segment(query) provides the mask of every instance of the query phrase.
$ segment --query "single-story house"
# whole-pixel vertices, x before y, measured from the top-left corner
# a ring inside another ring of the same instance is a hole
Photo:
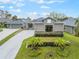
[[[59,35],[63,36],[64,27],[64,23],[62,22],[58,22],[54,19],[50,18],[52,17],[46,17],[48,18],[43,18],[36,20],[33,21],[34,31],[35,29],[35,34],[37,35],[41,34],[42,35]]]
[[[6,23],[7,21],[11,21],[9,19],[1,18],[0,19],[0,23]]]
[[[17,21],[13,20],[15,21],[11,20],[13,21],[9,21],[5,23],[7,28],[16,28],[14,29],[19,28],[24,28],[26,24],[22,21],[20,20],[15,20]]]
[[[5,25],[5,28],[7,26],[4,24],[7,24],[5,23],[11,20],[4,18],[0,18],[0,23]]]
[[[76,24],[75,25],[76,20],[73,18],[71,17],[67,19],[64,21],[64,31],[70,33],[71,34],[75,34],[75,30]]]

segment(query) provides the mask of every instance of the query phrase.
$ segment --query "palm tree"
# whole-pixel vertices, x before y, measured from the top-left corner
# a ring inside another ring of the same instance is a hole
[[[11,19],[11,15],[12,16],[8,11],[5,11],[6,20],[7,19]]]

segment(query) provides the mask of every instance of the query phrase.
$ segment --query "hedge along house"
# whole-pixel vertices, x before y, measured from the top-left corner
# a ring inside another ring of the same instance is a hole
[[[37,20],[34,20],[33,23],[34,28],[35,32],[36,37],[37,36],[41,35],[42,36],[44,35],[47,36],[45,35],[50,36],[63,36],[64,28],[64,23],[62,22],[58,22],[54,19],[50,18],[52,17],[48,17],[46,18],[41,18]]]
[[[8,28],[12,28],[10,29],[15,28],[13,29],[19,28],[27,30],[34,30],[33,27],[31,19],[28,17],[27,19],[23,19],[13,20],[8,21],[5,23],[7,27]]]

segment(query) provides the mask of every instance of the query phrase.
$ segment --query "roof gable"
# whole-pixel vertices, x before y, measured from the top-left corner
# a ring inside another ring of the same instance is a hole
[[[34,19],[33,22],[43,22],[48,19],[50,19],[54,21],[56,21],[56,20],[50,17],[45,17],[47,18],[40,17],[42,18]]]
[[[43,21],[46,20],[50,19],[54,21],[56,21],[56,20],[50,17],[46,17],[48,18],[43,19]]]

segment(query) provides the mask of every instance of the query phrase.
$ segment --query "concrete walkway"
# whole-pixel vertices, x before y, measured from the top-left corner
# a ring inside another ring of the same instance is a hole
[[[21,46],[23,40],[26,38],[30,37],[34,35],[34,31],[32,30],[25,30],[21,32],[12,38],[1,46],[0,47],[0,59],[15,59],[15,57],[19,50]]]
[[[4,30],[0,32],[0,40],[4,39],[6,37],[12,33],[18,30],[19,29],[2,29]]]

